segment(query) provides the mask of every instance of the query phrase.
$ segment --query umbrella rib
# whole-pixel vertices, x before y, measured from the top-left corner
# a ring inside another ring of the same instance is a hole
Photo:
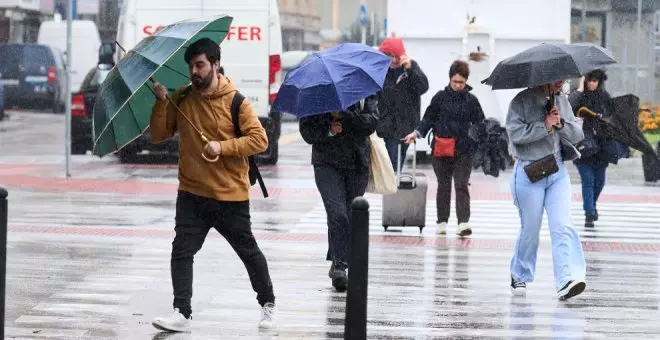
[[[161,66],[171,70],[185,78],[189,79],[190,75],[183,74],[183,73],[173,68],[166,64],[164,64]]]

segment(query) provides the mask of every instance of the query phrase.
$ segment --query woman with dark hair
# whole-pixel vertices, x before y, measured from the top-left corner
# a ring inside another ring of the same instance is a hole
[[[607,117],[612,113],[608,110],[611,98],[608,92],[604,90],[604,83],[607,79],[606,73],[602,70],[596,70],[587,74],[580,83],[579,89],[570,94],[569,99],[577,116],[583,119],[584,140],[577,146],[583,157],[574,161],[581,179],[582,187],[583,208],[585,212],[585,227],[594,227],[594,222],[598,220],[597,201],[605,185],[606,171],[610,158],[607,147],[611,140],[606,136],[599,132],[599,118],[579,109],[585,107],[601,117]]]
[[[433,166],[438,182],[436,202],[439,228],[439,234],[445,234],[450,213],[451,191],[451,185],[453,177],[456,193],[456,210],[458,222],[457,235],[463,237],[471,235],[472,231],[469,225],[470,213],[470,195],[468,187],[472,168],[472,157],[476,148],[475,142],[469,138],[468,132],[472,124],[481,123],[485,118],[477,97],[470,93],[472,88],[466,84],[470,71],[467,62],[456,60],[452,64],[449,71],[449,85],[443,90],[436,93],[426,111],[421,122],[416,130],[404,138],[408,145],[418,138],[424,138],[432,129],[434,137],[432,144],[434,159]]]

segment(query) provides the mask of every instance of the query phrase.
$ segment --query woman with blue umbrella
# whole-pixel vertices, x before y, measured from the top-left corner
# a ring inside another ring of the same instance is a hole
[[[327,215],[329,247],[326,260],[331,261],[329,275],[336,290],[343,293],[347,287],[349,224],[349,209],[354,198],[364,195],[369,178],[371,156],[369,136],[375,132],[378,116],[376,92],[381,90],[391,60],[379,51],[360,44],[342,44],[319,53],[312,54],[297,68],[289,72],[274,104],[275,110],[295,114],[300,120],[300,132],[304,140],[312,146],[312,160],[317,188],[321,194]]]

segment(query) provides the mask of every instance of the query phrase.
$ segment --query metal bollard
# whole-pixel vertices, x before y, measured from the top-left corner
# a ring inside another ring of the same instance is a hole
[[[8,200],[7,202],[8,193],[6,189],[0,186],[0,261],[0,323],[0,339],[4,339],[5,323],[5,307],[6,273],[6,262],[7,240],[8,207]]]
[[[349,277],[347,289],[346,307],[344,339],[357,340],[362,340],[366,339],[367,333],[367,302],[369,242],[369,203],[362,197],[356,197],[351,205],[351,211],[350,218],[351,224],[349,258]]]

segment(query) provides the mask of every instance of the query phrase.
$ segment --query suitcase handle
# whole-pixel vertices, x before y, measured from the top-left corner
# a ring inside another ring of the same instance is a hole
[[[397,145],[396,166],[397,164],[397,188],[401,187],[400,186],[401,177],[401,172],[403,165],[400,161],[399,159],[401,156],[401,147],[402,141],[400,141]],[[413,162],[412,166],[413,170],[412,177],[412,187],[415,188],[416,186],[416,141],[413,141]]]

